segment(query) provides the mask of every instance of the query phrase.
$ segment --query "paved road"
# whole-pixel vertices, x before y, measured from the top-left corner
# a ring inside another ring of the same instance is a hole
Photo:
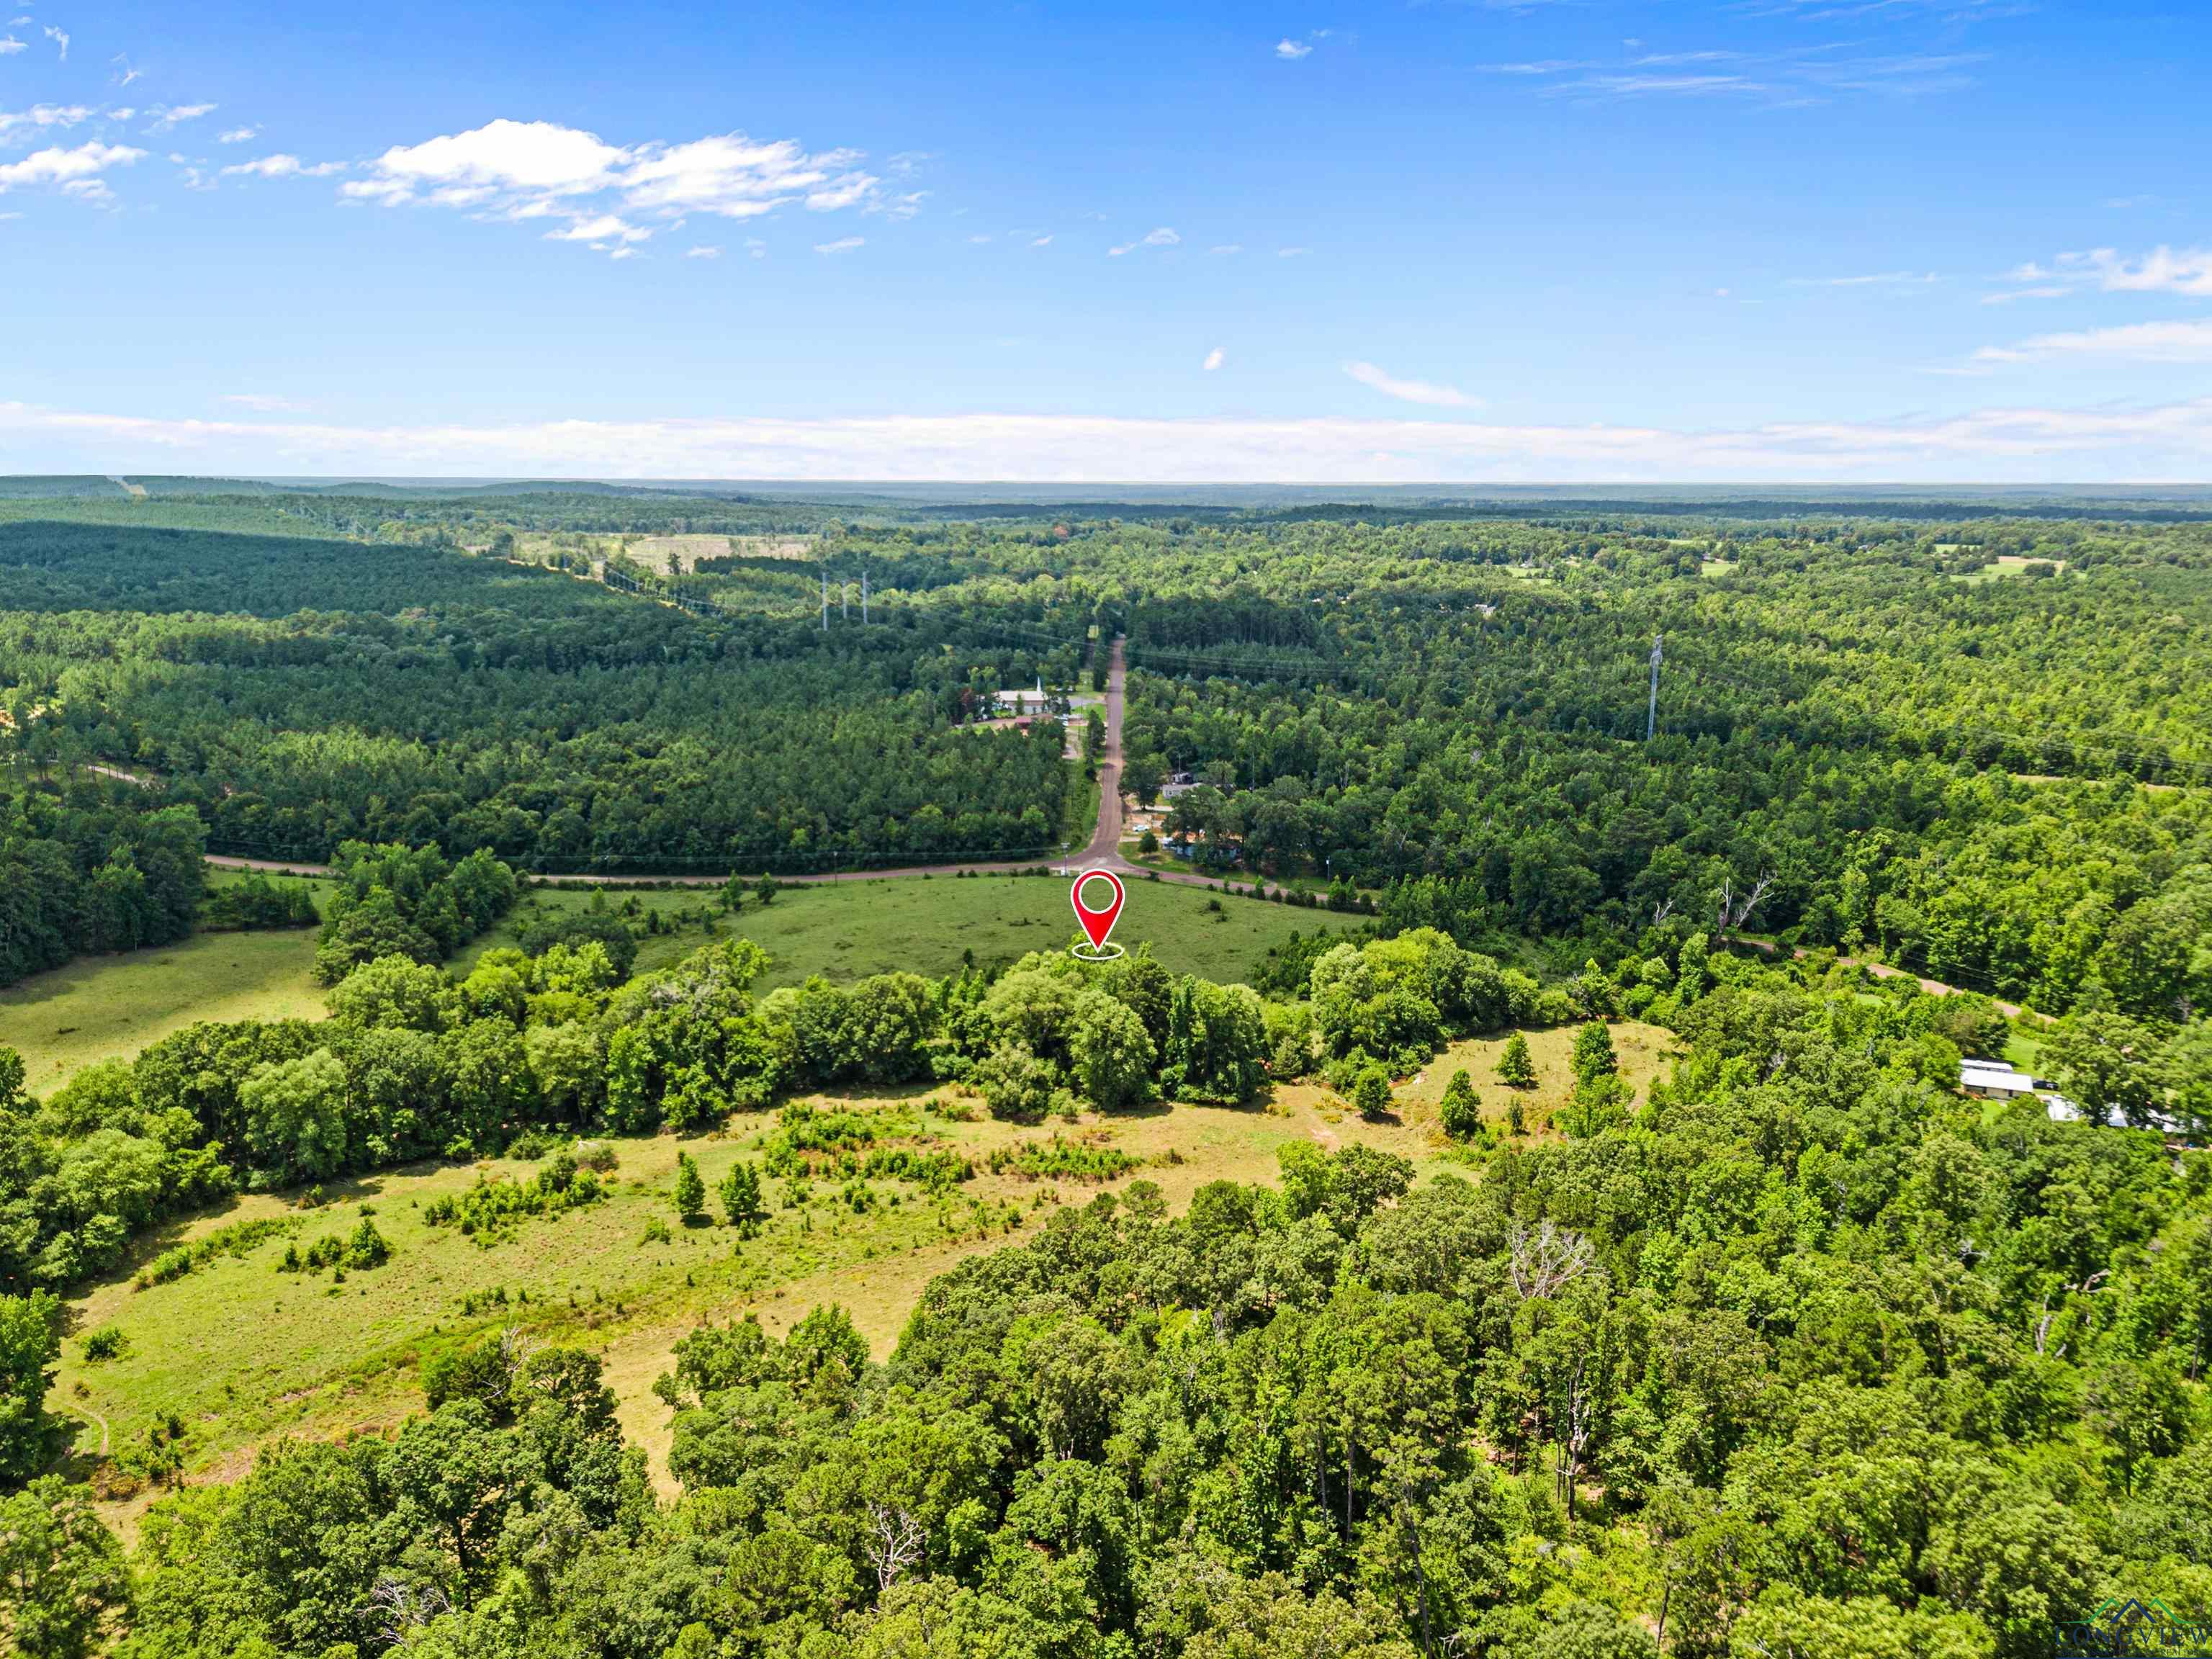
[[[1032,870],[1049,861],[1054,868],[1109,868],[1126,876],[1158,874],[1162,881],[1199,886],[1215,886],[1220,879],[1188,872],[1153,871],[1129,863],[1119,852],[1124,815],[1119,787],[1122,764],[1121,744],[1126,672],[1125,641],[1118,636],[1110,645],[1104,708],[1105,744],[1099,760],[1100,806],[1096,830],[1085,849],[1055,860],[1030,860],[933,865],[809,875],[778,876],[780,884],[797,885],[970,873],[1006,873]],[[660,876],[612,874],[585,874],[548,878],[606,886],[661,885],[719,887],[729,878],[725,874]],[[219,867],[307,875],[327,875],[329,866],[295,861],[210,854],[206,861]]]

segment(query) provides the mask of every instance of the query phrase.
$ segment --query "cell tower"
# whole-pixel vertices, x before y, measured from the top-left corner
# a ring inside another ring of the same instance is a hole
[[[1655,635],[1650,661],[1650,675],[1646,738],[1648,743],[1656,732],[1656,707],[1660,669],[1662,659],[1662,635]]]

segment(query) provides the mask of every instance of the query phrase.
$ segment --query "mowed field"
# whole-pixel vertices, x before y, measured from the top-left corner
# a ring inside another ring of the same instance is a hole
[[[1061,949],[1079,939],[1066,878],[943,875],[785,887],[765,907],[750,895],[739,915],[716,918],[717,937],[742,936],[759,944],[772,957],[765,987],[796,983],[816,972],[840,981],[901,969],[935,977],[958,971],[968,958],[981,965],[1006,964],[1032,951]],[[1164,965],[1223,982],[1245,981],[1267,950],[1297,933],[1346,932],[1360,919],[1140,878],[1127,883],[1127,902],[1112,938],[1130,950],[1148,943]],[[666,964],[708,939],[698,921],[708,908],[712,890],[607,891],[601,901],[619,914],[629,899],[669,919],[689,911],[693,923],[641,941],[639,970]],[[526,906],[463,954],[464,963],[483,950],[512,941],[533,913],[592,906],[590,890],[539,889],[526,896]]]
[[[1413,1158],[1425,1178],[1455,1166],[1436,1122],[1437,1103],[1453,1068],[1469,1069],[1492,1120],[1503,1121],[1508,1094],[1491,1074],[1503,1037],[1460,1044],[1399,1087],[1393,1116],[1368,1123],[1320,1086],[1286,1085],[1267,1105],[1239,1109],[1170,1106],[1037,1128],[997,1124],[947,1089],[822,1101],[874,1115],[884,1141],[945,1145],[976,1160],[978,1174],[939,1198],[902,1181],[870,1182],[870,1206],[856,1211],[831,1180],[815,1181],[809,1202],[788,1208],[786,1182],[763,1180],[773,1216],[761,1237],[745,1241],[728,1226],[680,1227],[670,1198],[679,1149],[696,1158],[710,1190],[733,1161],[757,1158],[772,1115],[740,1115],[709,1136],[619,1138],[608,1197],[565,1215],[523,1220],[509,1239],[487,1246],[423,1218],[426,1206],[485,1176],[527,1176],[530,1164],[425,1164],[329,1187],[319,1208],[295,1208],[293,1195],[253,1194],[149,1240],[137,1261],[244,1219],[285,1217],[295,1230],[168,1283],[137,1289],[127,1273],[76,1299],[52,1407],[76,1419],[78,1473],[100,1475],[112,1520],[128,1528],[149,1499],[109,1463],[173,1414],[185,1425],[187,1479],[235,1479],[272,1438],[384,1431],[422,1407],[421,1363],[442,1348],[512,1327],[532,1342],[584,1345],[603,1356],[625,1429],[665,1483],[668,1413],[651,1390],[678,1338],[698,1322],[752,1311],[778,1331],[823,1302],[846,1306],[880,1356],[888,1352],[926,1282],[966,1255],[1033,1235],[1052,1209],[1143,1177],[1158,1182],[1176,1210],[1206,1180],[1273,1181],[1279,1146],[1302,1139],[1331,1150],[1355,1139]],[[1028,1179],[982,1168],[991,1152],[1054,1135],[1121,1151],[1142,1163],[1109,1183]],[[349,1234],[368,1212],[394,1250],[385,1267],[333,1278],[277,1272],[286,1246]],[[1571,1029],[1528,1034],[1541,1084],[1525,1098],[1533,1133],[1566,1093]],[[1613,1029],[1624,1073],[1642,1098],[1666,1059],[1667,1032],[1625,1022]],[[121,1358],[88,1364],[82,1334],[111,1325],[125,1338]]]
[[[532,890],[502,924],[471,945],[450,965],[461,973],[486,950],[513,943],[533,916],[604,904],[643,929],[647,915],[659,914],[665,931],[641,938],[636,971],[665,966],[710,939],[742,935],[759,943],[773,959],[763,987],[797,983],[815,972],[842,980],[902,968],[933,976],[958,971],[969,952],[978,964],[1006,963],[1033,950],[1061,948],[1078,938],[1064,878],[945,876],[784,888],[766,907],[751,896],[738,916],[713,915],[713,889]],[[22,1054],[34,1092],[49,1093],[84,1066],[106,1058],[128,1059],[158,1039],[198,1020],[322,1017],[325,995],[312,980],[314,930],[198,935],[175,946],[82,960],[0,992],[0,1042]],[[1225,982],[1247,980],[1267,950],[1297,932],[1345,931],[1356,919],[1166,884],[1133,880],[1115,939],[1130,947],[1148,941],[1166,966]]]
[[[167,1035],[198,1021],[323,1017],[325,993],[312,981],[314,929],[202,934],[172,945],[113,956],[86,957],[0,991],[0,1045],[15,1048],[24,1058],[29,1085],[35,1094],[49,1094],[84,1066],[111,1057],[127,1059]]]

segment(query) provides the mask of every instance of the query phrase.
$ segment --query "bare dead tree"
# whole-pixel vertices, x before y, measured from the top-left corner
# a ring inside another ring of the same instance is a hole
[[[2051,1328],[2060,1310],[2051,1308],[2051,1293],[2046,1291],[2043,1296],[2034,1336],[2035,1350],[2039,1356],[2044,1356]],[[2086,1295],[2094,1293],[2110,1270],[2099,1270],[2069,1289],[2072,1295]],[[2069,1344],[2062,1343],[2048,1356],[2054,1358],[2063,1358]]]
[[[927,1534],[914,1516],[902,1508],[894,1508],[871,1501],[869,1508],[872,1532],[865,1547],[878,1576],[879,1592],[887,1592],[907,1570],[923,1559]]]
[[[1585,1236],[1559,1228],[1547,1218],[1534,1231],[1516,1222],[1509,1231],[1509,1273],[1516,1291],[1524,1300],[1551,1297],[1589,1270],[1595,1262],[1595,1251]]]
[[[1671,896],[1654,904],[1651,924],[1654,927],[1660,925],[1671,915],[1674,908],[1674,899]]]
[[[1719,895],[1718,933],[1723,939],[1742,926],[1773,885],[1774,878],[1771,872],[1761,870],[1748,891],[1739,897],[1735,893],[1732,877],[1724,878]]]
[[[387,1574],[378,1578],[368,1598],[368,1609],[377,1621],[386,1646],[399,1646],[415,1632],[453,1611],[452,1603],[443,1589],[434,1584],[423,1584]]]

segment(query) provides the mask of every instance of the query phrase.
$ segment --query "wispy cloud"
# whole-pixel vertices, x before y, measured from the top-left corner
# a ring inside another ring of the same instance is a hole
[[[1296,61],[1310,56],[1314,48],[1310,43],[1289,38],[1279,40],[1274,49],[1274,54],[1278,58],[1288,61]]]
[[[817,254],[832,255],[858,248],[865,245],[865,237],[852,235],[814,245],[814,250]]]
[[[138,79],[143,77],[143,71],[131,65],[125,55],[118,54],[110,61],[118,69],[112,83],[119,88],[126,88]]]
[[[2173,249],[2162,245],[2144,255],[2130,258],[2111,248],[2061,252],[2048,266],[2033,259],[2017,265],[2001,280],[2008,285],[1984,296],[1985,303],[2001,303],[2021,299],[2058,298],[2087,289],[2112,293],[2168,293],[2193,297],[2212,297],[2212,248]]]
[[[180,124],[201,118],[218,107],[211,102],[173,106],[158,106],[150,112],[153,118],[149,131],[158,133],[167,132]]]
[[[1180,244],[1182,238],[1172,228],[1160,227],[1132,241],[1111,247],[1108,250],[1109,257],[1121,257],[1139,247],[1172,246]]]
[[[553,419],[514,425],[343,425],[307,422],[185,420],[0,403],[0,434],[13,463],[27,471],[215,471],[377,475],[949,480],[1367,483],[1802,480],[1823,482],[2134,480],[2203,477],[2212,460],[2212,397],[2161,404],[2087,409],[1998,406],[1951,416],[1773,423],[1701,430],[1597,424],[1547,426],[1426,419],[1158,419],[992,414],[836,419]]]
[[[224,394],[221,401],[252,410],[258,412],[299,412],[309,406],[283,396],[273,394],[248,392],[244,393]]]
[[[2008,346],[1985,346],[1974,354],[1976,362],[2009,364],[2068,358],[2094,357],[2154,363],[2212,363],[2212,320],[2166,320],[2037,335]]]
[[[1225,361],[1225,350],[1220,347],[1216,347],[1207,353],[1202,362],[1201,368],[1206,372],[1215,371],[1222,368]]]
[[[218,137],[218,143],[225,145],[250,142],[259,135],[260,128],[256,125],[243,125],[224,131]]]
[[[707,245],[698,245],[688,249],[684,256],[688,258],[710,260],[720,259],[723,252],[719,246]]]
[[[1394,376],[1371,362],[1356,361],[1345,363],[1343,371],[1353,380],[1399,401],[1430,406],[1465,408],[1479,406],[1480,401],[1452,386]]]
[[[1214,245],[1208,250],[1211,254],[1218,256],[1225,256],[1237,254],[1243,251],[1242,245],[1232,243]]]
[[[0,111],[0,139],[25,128],[39,131],[73,127],[94,117],[98,112],[87,106],[41,104],[21,112]]]
[[[1276,252],[1279,258],[1292,258],[1303,257],[1311,252],[1311,248],[1303,246],[1291,246],[1277,248]]]
[[[272,179],[293,177],[323,177],[333,175],[344,170],[347,164],[337,161],[307,165],[294,155],[276,153],[245,162],[227,166],[221,169],[222,176],[250,176]]]
[[[9,56],[20,53],[27,49],[27,43],[12,36],[0,37],[0,56]]]
[[[1813,278],[1790,278],[1787,283],[1791,286],[1840,288],[1899,287],[1927,286],[1943,280],[1935,272],[1892,271],[1881,273]]]
[[[1633,44],[1622,59],[1542,59],[1493,63],[1477,66],[1485,72],[1534,81],[1544,94],[1595,99],[1729,99],[1775,105],[1806,104],[1846,94],[1915,97],[1955,91],[1972,84],[1973,70],[1987,56],[1978,52],[1867,53],[1827,46],[1755,52],[1722,48],[1647,52]]]
[[[58,27],[46,26],[43,32],[46,38],[57,43],[59,59],[66,61],[71,38],[68,33]]]

